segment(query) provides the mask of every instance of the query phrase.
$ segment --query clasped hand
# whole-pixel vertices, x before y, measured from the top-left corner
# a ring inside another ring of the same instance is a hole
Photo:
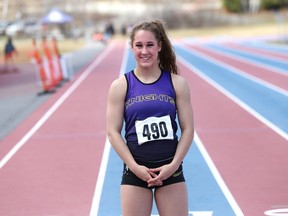
[[[135,174],[137,176],[144,181],[145,181],[148,183],[148,187],[159,186],[161,186],[162,185],[164,180],[170,177],[174,172],[173,168],[168,164],[157,168],[154,168],[150,169],[144,166],[140,165],[139,166],[136,171]]]

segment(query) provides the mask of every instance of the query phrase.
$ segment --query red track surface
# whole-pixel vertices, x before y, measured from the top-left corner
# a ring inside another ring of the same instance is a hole
[[[108,88],[113,80],[118,77],[121,66],[124,47],[124,42],[113,42],[114,46],[105,59],[95,66],[89,65],[94,69],[73,92],[52,114],[44,123],[23,145],[1,170],[0,175],[0,215],[6,216],[33,215],[64,215],[75,216],[89,215],[103,149],[106,138],[106,127],[105,114]],[[76,83],[71,83],[64,87],[55,94],[44,105],[25,121],[12,133],[2,141],[0,152],[1,161],[7,153],[57,101],[69,87]],[[86,73],[89,68],[81,74]]]
[[[244,46],[240,44],[232,43],[228,43],[227,46],[233,48],[247,52],[256,54],[257,55],[261,55],[265,56],[269,58],[270,57],[284,61],[288,61],[288,55],[283,53],[277,53],[272,51],[260,49],[257,48]]]
[[[263,65],[263,67],[244,61],[246,60],[236,59],[235,57],[231,57],[227,55],[221,54],[203,47],[190,45],[189,47],[199,52],[209,56],[228,65],[232,66],[245,72],[256,77],[274,85],[279,87],[288,91],[288,76],[278,73],[272,71],[271,69],[267,68]]]
[[[43,124],[2,168],[0,174],[0,215],[7,216],[32,215],[55,215],[84,216],[89,215],[106,137],[106,126],[105,117],[107,94],[110,83],[119,75],[124,48],[124,42],[115,41],[111,51],[107,48],[108,54],[70,95],[61,104]],[[262,216],[263,212],[276,206],[287,205],[288,183],[287,169],[288,159],[287,155],[288,149],[287,140],[281,137],[222,93],[180,63],[181,74],[186,78],[190,85],[195,118],[196,131],[235,199],[246,216]],[[71,88],[77,81],[64,86],[14,131],[1,142],[0,155],[1,160],[15,145],[67,91],[71,90]],[[219,60],[223,61],[287,90],[281,80],[276,73],[271,73],[263,68],[253,65],[197,47],[192,47]],[[80,76],[84,74],[89,70],[90,66]]]
[[[243,212],[245,216],[259,216],[264,215],[264,211],[268,210],[276,206],[287,205],[287,201],[288,187],[286,187],[288,180],[287,169],[288,159],[287,155],[288,149],[287,140],[285,140],[235,103],[227,97],[182,65],[181,67],[182,75],[186,77],[190,84],[194,110],[196,131],[203,142],[207,150],[224,180]]]

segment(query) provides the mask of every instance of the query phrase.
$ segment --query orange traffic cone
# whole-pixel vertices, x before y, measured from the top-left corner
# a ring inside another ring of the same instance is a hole
[[[63,80],[63,73],[60,61],[61,56],[58,48],[56,39],[57,38],[53,37],[51,43],[52,50],[53,54],[53,60],[55,72],[55,75],[58,82],[64,81]]]
[[[42,58],[36,43],[36,41],[34,38],[32,41],[32,50],[30,54],[32,58],[33,63],[35,63],[37,67],[39,75],[38,73],[38,75],[41,82],[42,86],[43,93],[53,92],[55,90],[54,87],[55,87],[52,82],[48,75],[45,71],[43,65]]]
[[[44,56],[43,61],[44,61],[43,64],[45,70],[48,71],[49,74],[51,78],[51,80],[54,86],[57,86],[59,83],[57,79],[56,80],[55,72],[55,68],[54,68],[52,56],[48,45],[47,42],[46,37],[43,37],[42,40],[42,47]]]

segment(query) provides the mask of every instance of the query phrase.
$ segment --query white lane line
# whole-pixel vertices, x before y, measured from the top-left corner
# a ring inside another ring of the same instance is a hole
[[[61,105],[74,91],[85,79],[95,68],[108,54],[112,49],[114,47],[115,43],[110,43],[112,44],[100,54],[95,61],[93,61],[85,71],[79,77],[53,105],[42,117],[30,130],[27,134],[23,136],[21,140],[6,154],[0,162],[0,169],[2,169],[7,163],[17,152],[33,135],[51,116]]]
[[[248,62],[252,65],[253,65],[266,69],[270,70],[273,73],[277,73],[286,76],[288,76],[288,75],[287,71],[281,68],[274,66],[265,64],[255,60],[249,59],[250,58],[240,56],[232,53],[225,50],[219,49],[216,47],[210,46],[206,49],[212,50],[215,52],[220,53],[225,56],[232,57],[238,60],[240,60],[244,62]],[[191,44],[191,42],[187,42],[185,43]],[[180,44],[179,42],[179,46],[183,46]],[[285,61],[281,61],[284,63],[285,63]],[[243,50],[242,53],[244,52],[245,53]]]
[[[286,140],[288,140],[288,134],[283,130],[273,123],[253,109],[247,104],[245,103],[227,90],[219,84],[203,73],[197,68],[180,56],[177,56],[177,59],[184,65],[188,68],[205,81],[207,82],[216,89],[218,90],[229,98],[245,110],[253,116],[271,129]]]
[[[106,172],[109,158],[110,148],[111,150],[111,145],[107,137],[106,140],[103,154],[99,171],[96,185],[92,202],[92,204],[90,212],[90,216],[97,216],[98,214],[100,203],[105,177]],[[126,43],[125,51],[123,56],[121,68],[120,73],[120,75],[125,73],[126,67],[129,51],[128,47],[128,43]]]
[[[206,60],[208,60],[214,64],[219,65],[219,66],[229,70],[231,72],[235,74],[245,78],[261,85],[272,90],[273,91],[281,94],[285,96],[288,96],[288,92],[287,90],[280,87],[254,75],[250,74],[247,72],[241,69],[238,69],[236,66],[230,65],[219,60],[218,60],[215,58],[196,50],[193,50],[193,53],[195,53],[202,58]],[[234,55],[228,55],[227,53],[219,51],[223,56],[230,57]],[[237,56],[232,57],[237,60],[239,60],[242,59]],[[216,50],[212,48],[212,52],[218,52],[218,50],[214,51]],[[181,45],[178,46],[182,48],[183,49],[185,49],[185,47]],[[243,65],[245,61],[247,62],[245,58],[243,61]],[[209,50],[211,48],[204,48]]]
[[[97,216],[98,214],[99,207],[102,193],[103,186],[104,184],[105,176],[107,168],[111,146],[110,141],[109,143],[108,138],[106,138],[105,146],[104,149],[102,157],[101,164],[98,175],[96,186],[93,197],[92,204],[90,212],[90,216]]]
[[[213,175],[215,179],[225,196],[230,205],[234,212],[236,216],[244,216],[243,212],[242,211],[231,193],[227,186],[216,167],[208,153],[199,137],[197,133],[195,131],[194,138],[195,142],[198,148],[206,162]]]

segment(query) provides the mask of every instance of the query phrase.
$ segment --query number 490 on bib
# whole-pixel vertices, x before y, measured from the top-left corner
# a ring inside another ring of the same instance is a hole
[[[173,131],[170,117],[168,114],[167,116],[159,117],[150,117],[144,120],[135,122],[135,126],[138,140],[138,144],[140,145],[146,142],[155,140],[172,139],[174,138],[173,133]]]

